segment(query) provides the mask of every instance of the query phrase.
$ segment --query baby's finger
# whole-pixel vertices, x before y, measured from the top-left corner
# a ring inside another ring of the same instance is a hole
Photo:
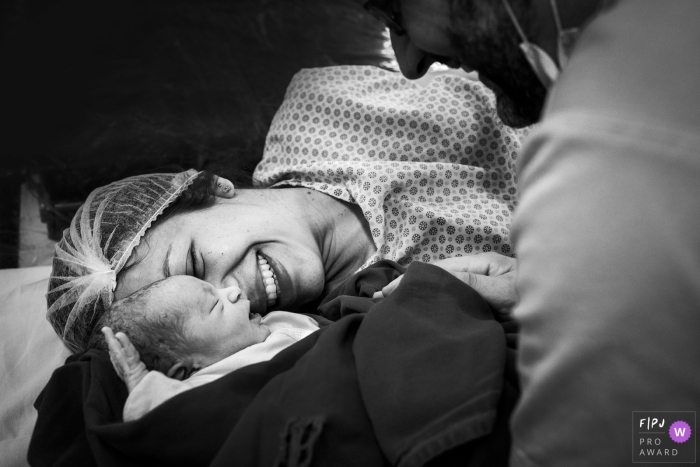
[[[397,288],[401,281],[404,276],[402,275],[397,278],[390,283],[381,290],[381,292],[382,296],[386,297],[390,295]]]
[[[140,358],[138,352],[131,342],[127,335],[122,332],[118,332],[115,336],[119,341],[123,348],[124,354],[127,359],[134,360],[139,360]]]
[[[102,331],[107,341],[109,349],[109,357],[115,371],[122,380],[125,380],[125,374],[129,367],[128,363],[126,361],[121,343],[115,336],[110,327],[103,327]]]
[[[122,380],[124,379],[125,372],[123,367],[119,360],[113,355],[115,354],[110,353],[110,360],[112,364],[115,371]]]
[[[112,352],[117,353],[122,349],[122,345],[119,340],[118,341],[111,328],[107,327],[103,327],[101,330],[105,336],[109,349],[110,353]]]

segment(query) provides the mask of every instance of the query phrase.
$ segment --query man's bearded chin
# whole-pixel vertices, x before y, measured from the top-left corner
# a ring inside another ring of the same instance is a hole
[[[502,86],[500,82],[493,80],[499,88],[493,90],[496,96],[497,112],[500,119],[507,125],[513,128],[522,128],[533,124],[539,121],[544,105],[546,97],[546,90],[538,81],[532,82],[524,82],[520,85]]]
[[[504,25],[510,24],[510,19],[505,12],[500,12],[493,6],[497,3],[489,0],[456,0],[452,6],[452,21],[450,25],[451,40],[455,49],[459,51],[459,59],[462,64],[477,71],[481,77],[493,83],[492,87],[497,99],[497,112],[502,121],[510,127],[521,128],[536,123],[540,118],[545,102],[547,91],[537,78],[516,42],[520,38],[512,31],[508,34],[504,33]]]
[[[466,48],[462,46],[459,50],[464,52],[460,58],[461,62],[471,64],[478,72],[480,77],[490,81],[489,86],[496,96],[497,112],[500,119],[507,125],[514,128],[522,128],[533,124],[539,121],[545,103],[547,92],[532,70],[517,46],[513,54],[502,50],[498,53],[483,51],[478,58],[474,56],[474,48]],[[488,57],[485,62],[482,57]]]

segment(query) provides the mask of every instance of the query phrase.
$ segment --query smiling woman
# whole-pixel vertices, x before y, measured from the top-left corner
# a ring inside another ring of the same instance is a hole
[[[76,215],[58,246],[48,295],[49,319],[72,351],[82,351],[95,324],[109,304],[168,276],[187,275],[204,280],[218,289],[237,286],[255,314],[276,310],[295,311],[320,299],[359,269],[386,258],[407,266],[412,261],[431,262],[485,251],[511,255],[510,216],[517,203],[515,159],[526,132],[505,127],[497,117],[493,94],[477,82],[453,72],[431,75],[420,81],[409,82],[397,74],[370,67],[335,67],[300,71],[294,79],[268,133],[264,155],[255,172],[256,188],[236,188],[226,179],[191,170],[178,174],[145,175],[117,182],[94,191]]]
[[[129,178],[95,190],[78,212],[57,247],[47,299],[49,304],[48,317],[56,331],[72,351],[82,351],[96,322],[113,301],[122,299],[157,281],[169,276],[188,275],[203,279],[218,288],[240,287],[244,298],[251,301],[251,312],[264,314],[274,309],[294,309],[315,299],[354,272],[369,258],[374,248],[368,229],[356,207],[320,193],[304,189],[275,190],[245,189],[233,191],[229,181],[208,173],[190,170],[177,174],[153,174]]]
[[[171,275],[191,275],[206,281],[218,288],[239,286],[251,304],[251,311],[262,314],[274,309],[292,310],[320,296],[324,290],[335,287],[341,280],[358,269],[375,250],[368,227],[355,206],[317,192],[304,189],[272,190],[237,190],[232,198],[216,198],[210,207],[176,214],[154,224],[140,246],[136,247],[126,271],[121,273],[115,293],[117,299],[127,296],[144,286]]]

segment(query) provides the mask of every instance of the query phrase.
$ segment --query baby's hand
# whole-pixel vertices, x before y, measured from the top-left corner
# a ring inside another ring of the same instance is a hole
[[[107,341],[109,349],[110,359],[115,370],[122,380],[126,383],[129,393],[133,390],[140,381],[145,377],[148,372],[145,365],[140,359],[138,352],[124,333],[119,332],[115,335],[110,327],[103,327],[102,331]]]

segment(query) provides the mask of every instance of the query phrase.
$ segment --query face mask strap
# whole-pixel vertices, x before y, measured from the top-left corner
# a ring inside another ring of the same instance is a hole
[[[550,2],[553,13],[555,24],[557,31],[557,35],[559,36],[561,35],[563,30],[556,2],[556,0],[550,0]]]
[[[550,0],[550,2],[557,30],[558,43],[557,44],[557,54],[559,62],[559,68],[562,69],[566,66],[571,50],[579,35],[579,28],[573,28],[565,30],[563,29],[557,5],[555,0]]]
[[[514,13],[508,1],[509,0],[501,0],[512,21],[522,41],[520,47],[537,78],[546,89],[550,88],[559,75],[559,68],[547,53],[534,43],[529,42]]]
[[[524,44],[530,44],[524,32],[520,26],[512,8],[507,0],[502,0],[503,5],[505,8],[511,19],[511,21],[514,25],[521,39]]]

